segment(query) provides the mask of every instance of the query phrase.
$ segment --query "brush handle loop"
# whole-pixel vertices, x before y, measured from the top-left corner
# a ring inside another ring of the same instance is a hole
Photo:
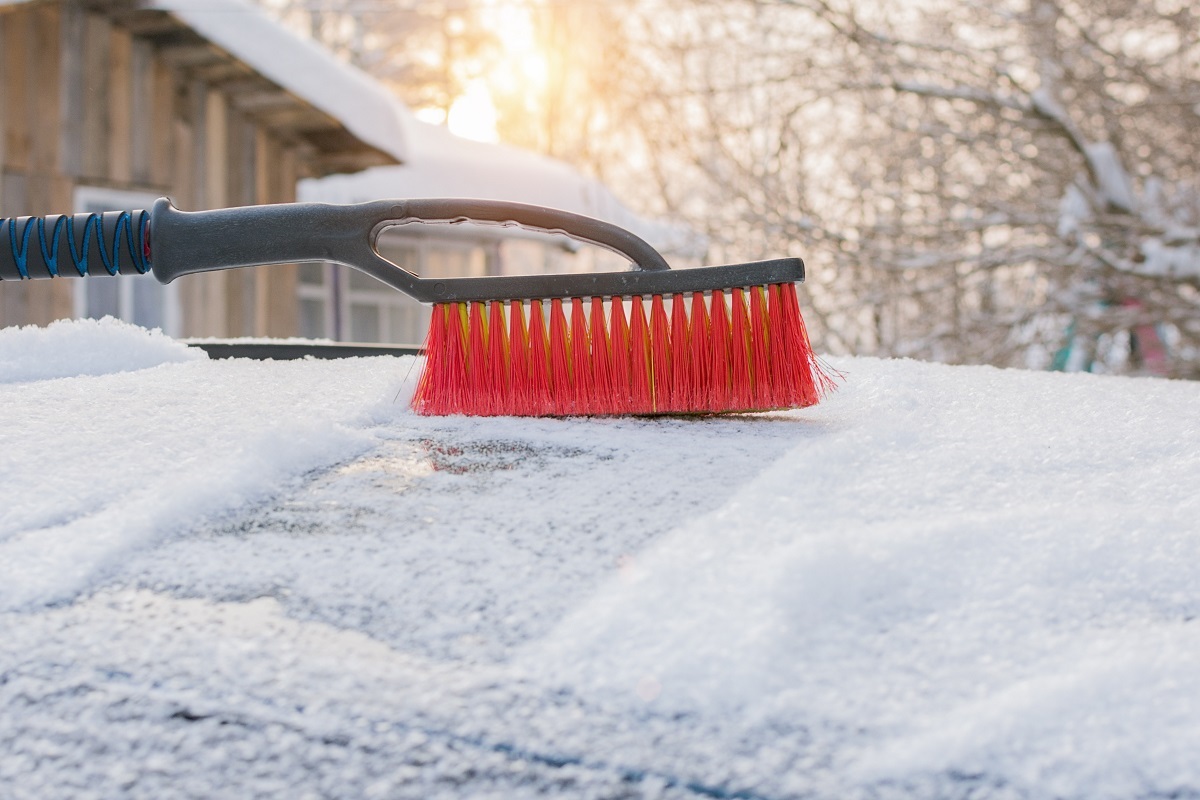
[[[382,221],[376,226],[375,235],[389,226],[413,223],[434,224],[473,223],[506,227],[514,226],[552,235],[561,235],[610,250],[626,258],[639,270],[660,271],[669,269],[669,265],[652,246],[628,230],[597,219],[552,208],[511,202],[468,199],[414,199],[401,202],[408,213],[403,217]]]
[[[48,279],[56,277],[143,274],[149,270],[149,213],[141,210],[83,214],[9,218],[0,219],[0,280]]]
[[[452,224],[467,222],[518,226],[546,232],[559,233],[617,251],[633,262],[638,272],[667,273],[668,265],[650,245],[628,231],[605,222],[550,208],[495,201],[448,199],[379,201],[354,205],[307,203],[255,206],[196,212],[180,212],[165,198],[155,202],[151,213],[152,259],[154,275],[164,284],[182,275],[236,267],[311,261],[337,262],[358,269],[424,302],[442,302],[455,298],[454,286],[463,279],[422,279],[381,257],[375,249],[376,239],[385,228],[414,222]]]

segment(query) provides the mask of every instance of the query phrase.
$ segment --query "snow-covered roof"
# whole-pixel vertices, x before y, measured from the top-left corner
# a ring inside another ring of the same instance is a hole
[[[405,407],[420,363],[411,358],[272,362],[212,361],[178,343],[115,323],[83,321],[0,331],[0,486],[0,754],[5,784],[38,799],[121,796],[294,797],[520,796],[1153,798],[1200,795],[1200,524],[1200,383],[1014,371],[868,359],[836,359],[844,385],[821,405],[798,412],[692,419],[486,419],[414,417]]]
[[[400,117],[402,109],[390,92],[360,70],[341,61],[319,45],[294,35],[246,0],[151,0],[146,7],[168,12],[205,38],[253,68],[276,84],[337,119],[358,138],[401,162],[406,156],[404,130]]]
[[[707,247],[703,237],[684,225],[646,219],[629,210],[605,185],[561,161],[511,146],[473,141],[456,136],[445,127],[422,122],[406,110],[402,114],[409,157],[404,165],[372,168],[352,175],[333,175],[300,183],[299,198],[313,201],[351,203],[391,197],[428,198],[456,197],[513,201],[556,208],[605,220],[627,229],[644,238],[662,252],[698,259]]]

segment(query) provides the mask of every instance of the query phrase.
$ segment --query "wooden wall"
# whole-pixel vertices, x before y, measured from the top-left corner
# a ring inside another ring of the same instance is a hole
[[[35,5],[0,14],[0,127],[2,131],[0,150],[0,216],[47,212],[71,207],[73,185],[59,167],[61,101],[58,64],[61,44],[59,35],[61,10],[53,6]],[[0,324],[40,322],[70,316],[73,308],[70,287],[30,282],[26,285],[0,285]]]
[[[219,82],[207,82],[153,43],[71,0],[16,6],[0,13],[0,217],[71,212],[77,187],[101,187],[168,196],[184,210],[292,201],[302,163],[296,149],[234,109]],[[290,265],[213,273],[179,279],[185,336],[289,336],[297,331],[296,269]],[[0,325],[43,324],[73,314],[73,280],[0,282]]]

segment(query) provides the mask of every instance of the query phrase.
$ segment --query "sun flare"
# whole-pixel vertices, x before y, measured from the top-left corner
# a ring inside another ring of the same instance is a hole
[[[461,137],[478,141],[495,142],[499,140],[497,125],[498,113],[490,90],[484,80],[470,82],[465,92],[454,100],[449,110],[446,121],[447,126],[451,132]]]
[[[545,90],[550,78],[550,62],[539,40],[533,9],[528,4],[496,0],[480,9],[480,19],[499,44],[498,52],[486,63],[476,62],[457,65],[465,72],[474,76],[465,82],[463,91],[451,102],[445,121],[450,130],[457,135],[474,140],[493,142],[500,140],[498,127],[504,108],[525,107],[537,104],[531,99]]]

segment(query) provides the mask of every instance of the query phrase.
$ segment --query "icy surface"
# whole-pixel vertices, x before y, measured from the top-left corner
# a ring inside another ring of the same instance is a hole
[[[841,390],[818,409],[722,419],[535,420],[418,419],[406,411],[416,358],[286,362],[207,361],[136,328],[68,322],[48,331],[0,330],[0,354],[23,353],[46,371],[0,382],[9,421],[0,434],[0,794],[16,797],[960,797],[1105,798],[1200,797],[1200,523],[1200,384],[855,359],[835,362],[847,374]],[[141,360],[118,369],[94,342],[106,336]]]

